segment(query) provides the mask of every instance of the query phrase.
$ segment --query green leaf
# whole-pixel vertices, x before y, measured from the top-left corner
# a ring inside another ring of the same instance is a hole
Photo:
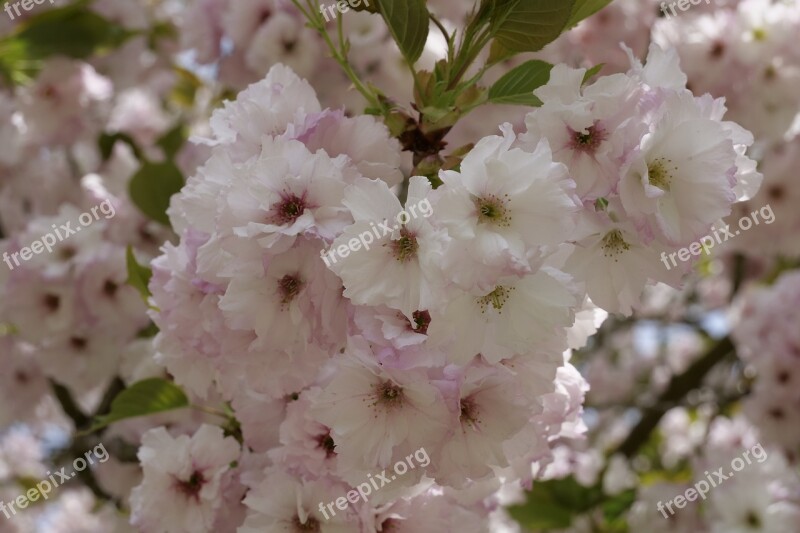
[[[636,489],[629,489],[616,495],[608,497],[607,501],[604,501],[601,507],[606,521],[613,522],[619,519],[633,504],[636,500]]]
[[[151,338],[158,334],[159,328],[151,321],[148,326],[139,331],[136,338]]]
[[[584,19],[592,15],[608,5],[613,0],[576,0],[570,17],[566,25],[567,29],[571,28]]]
[[[499,79],[489,90],[488,99],[489,103],[541,106],[541,101],[533,94],[534,90],[548,82],[553,65],[540,60],[530,60],[514,68]]]
[[[378,13],[379,11],[375,0],[364,0],[363,2],[360,0],[356,0],[349,3],[349,8],[355,11],[366,11],[370,13]]]
[[[593,77],[600,72],[604,66],[604,62],[594,66],[587,70],[582,81],[582,85],[584,85]]]
[[[134,204],[148,217],[167,226],[171,225],[166,212],[169,206],[171,196],[180,191],[184,184],[184,179],[181,172],[174,163],[168,161],[160,163],[145,163],[132,178],[129,184],[129,193]]]
[[[428,37],[430,22],[425,0],[378,0],[378,7],[382,16],[386,22],[393,37],[404,56],[410,64],[414,64],[421,55]]]
[[[44,10],[22,23],[13,34],[12,39],[24,44],[28,58],[44,58],[55,55],[63,55],[75,58],[86,58],[96,53],[118,47],[135,34],[121,26],[106,19],[89,8],[86,1],[80,1],[63,7]]]
[[[557,529],[566,528],[570,526],[575,515],[581,514],[598,504],[602,498],[602,490],[598,487],[585,487],[581,485],[572,476],[568,478],[534,482],[532,490],[527,493],[527,499],[524,504],[508,507],[509,514],[524,527],[535,530],[544,529]]]
[[[88,430],[89,434],[121,420],[159,413],[189,406],[189,400],[185,393],[177,386],[171,382],[161,378],[151,378],[136,383],[124,390],[113,400],[109,413],[95,418],[92,427]]]
[[[183,123],[179,122],[170,130],[157,140],[156,144],[161,147],[168,159],[172,160],[188,138],[186,127]]]
[[[140,160],[142,159],[142,153],[138,146],[132,137],[125,133],[118,132],[113,134],[103,133],[101,134],[98,140],[98,146],[99,146],[103,162],[107,161],[112,154],[114,145],[119,141],[129,145],[135,156]]]
[[[196,96],[198,90],[204,86],[203,82],[197,75],[186,69],[174,65],[173,70],[176,76],[176,80],[171,93],[171,99],[180,105],[187,108],[191,108],[194,104]]]
[[[175,40],[178,38],[178,29],[170,22],[161,21],[155,23],[151,28],[147,36],[148,45],[149,49],[157,51],[160,39]]]
[[[152,276],[152,270],[148,267],[140,265],[135,258],[132,247],[129,245],[126,252],[126,260],[128,276],[126,283],[138,290],[146,302],[151,295],[148,286],[150,280]]]
[[[509,59],[515,55],[515,52],[509,50],[504,47],[501,43],[496,40],[493,40],[490,46],[490,50],[489,55],[487,59],[487,64],[493,65],[505,60]]]
[[[505,48],[513,52],[531,52],[540,50],[546,45],[556,39],[562,32],[571,15],[575,0],[513,0],[513,6],[506,10],[509,0],[497,3],[501,6],[497,11],[503,18],[501,22],[493,21],[493,32],[496,40]]]

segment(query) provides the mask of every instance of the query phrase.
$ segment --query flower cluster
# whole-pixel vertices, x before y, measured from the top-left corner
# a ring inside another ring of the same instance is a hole
[[[747,416],[769,442],[782,446],[787,450],[796,450],[800,437],[795,420],[800,399],[795,385],[799,380],[797,360],[800,356],[800,341],[796,327],[798,316],[797,303],[800,298],[800,276],[793,272],[782,276],[772,287],[752,290],[742,298],[738,327],[734,331],[738,352],[744,361],[755,368],[756,377],[752,393],[744,403],[744,410]]]
[[[473,490],[472,503],[492,495],[502,477],[531,480],[531,461],[548,459],[548,440],[576,421],[584,391],[581,378],[564,363],[567,333],[584,301],[582,293],[566,274],[544,262],[575,228],[571,215],[581,207],[564,165],[553,161],[545,141],[533,153],[514,147],[514,133],[483,139],[457,172],[442,173],[443,186],[434,192],[425,178],[411,178],[406,205],[431,201],[433,216],[398,219],[403,207],[391,189],[402,180],[400,148],[384,127],[368,117],[350,118],[320,105],[311,87],[285,66],[275,66],[263,81],[251,86],[211,118],[213,155],[174,200],[168,213],[183,239],[154,261],[152,317],[162,332],[157,336],[158,357],[178,382],[202,398],[220,395],[232,404],[248,447],[263,456],[270,466],[256,477],[241,474],[250,491],[245,528],[288,523],[313,524],[325,521],[316,506],[423,446],[431,455],[430,467],[412,472],[364,505],[355,505],[335,518],[351,525],[368,522],[385,529],[393,516],[410,511],[398,498],[418,493],[417,502],[440,514],[466,503],[441,494],[441,487]],[[376,245],[326,266],[319,252],[346,243],[372,223],[402,220]],[[269,488],[280,480],[297,488],[285,507]],[[472,506],[461,510],[467,521],[485,522],[486,512]],[[161,497],[184,498],[185,494],[166,486]],[[134,519],[147,513],[142,506],[134,506]],[[391,514],[373,507],[393,503]]]
[[[751,196],[759,187],[762,177],[744,151],[754,142],[751,134],[734,123],[721,120],[725,112],[724,101],[709,96],[695,97],[686,87],[686,78],[679,68],[677,55],[653,45],[646,66],[634,61],[629,73],[608,76],[582,88],[585,70],[556,65],[547,84],[534,92],[544,104],[525,118],[528,131],[520,138],[529,144],[547,140],[556,160],[567,165],[583,207],[574,239],[574,248],[563,267],[579,281],[584,281],[591,300],[604,309],[629,314],[649,280],[679,286],[680,274],[664,268],[659,256],[700,239],[716,221],[729,214],[733,203]]]
[[[796,332],[800,247],[795,168],[800,161],[800,56],[793,40],[800,25],[797,0],[727,0],[680,2],[649,0],[551,2],[543,14],[523,2],[460,0],[364,3],[328,18],[329,0],[217,0],[138,2],[61,0],[13,21],[0,20],[0,503],[14,500],[93,442],[108,446],[108,461],[84,470],[48,500],[0,521],[0,532],[171,533],[281,531],[335,533],[671,531],[710,533],[800,531],[800,479],[797,470],[800,338]],[[766,212],[772,219],[685,261],[665,261],[718,229]],[[693,501],[689,494],[758,443],[765,452]],[[101,203],[106,220],[74,223]]]
[[[282,64],[211,116],[212,135],[199,141],[212,147],[212,156],[173,200],[168,213],[182,240],[154,261],[152,320],[158,325],[157,356],[179,383],[203,399],[220,396],[232,405],[247,446],[261,458],[240,474],[248,492],[246,530],[294,523],[313,530],[326,519],[314,506],[423,447],[431,454],[429,467],[412,472],[370,501],[356,504],[334,518],[339,522],[385,529],[391,521],[379,506],[391,505],[395,515],[405,516],[401,501],[414,495],[419,506],[461,506],[479,524],[488,517],[478,504],[510,480],[530,481],[552,458],[549,441],[581,434],[579,415],[586,386],[562,353],[582,345],[595,326],[592,300],[607,310],[630,313],[648,281],[680,282],[660,265],[660,252],[702,236],[760,178],[743,152],[753,139],[737,125],[722,121],[723,103],[688,92],[675,56],[653,48],[646,66],[634,61],[630,71],[583,87],[584,70],[555,66],[549,83],[535,92],[544,104],[526,117],[527,130],[518,136],[510,125],[479,141],[455,170],[441,171],[438,189],[422,176],[409,179],[406,206],[430,201],[432,216],[401,221],[384,233],[384,242],[325,265],[319,252],[346,244],[375,223],[397,220],[404,207],[392,189],[402,179],[399,145],[370,117],[348,118],[339,111],[323,108],[310,85]],[[156,497],[185,502],[187,493],[165,485]],[[217,520],[213,507],[198,502],[207,528]],[[146,506],[134,505],[134,520],[145,524]],[[292,486],[295,496],[274,494],[274,485]]]

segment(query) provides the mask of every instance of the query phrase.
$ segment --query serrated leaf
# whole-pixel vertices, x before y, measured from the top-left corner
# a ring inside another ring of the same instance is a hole
[[[189,400],[185,393],[175,384],[162,378],[151,378],[136,383],[122,391],[112,402],[110,412],[106,415],[95,417],[92,427],[88,430],[89,434],[116,422],[127,419],[159,413],[189,406]]]
[[[139,264],[135,257],[132,247],[129,245],[126,252],[126,261],[128,277],[126,281],[127,284],[137,289],[146,303],[151,294],[148,287],[148,285],[152,276],[152,272],[150,268]]]
[[[495,64],[510,58],[516,54],[514,52],[507,49],[501,43],[496,40],[493,40],[490,47],[490,52],[487,60],[487,64]]]
[[[180,191],[184,184],[184,179],[181,172],[174,163],[168,161],[160,163],[145,163],[129,182],[129,193],[134,204],[148,217],[166,226],[171,225],[166,213],[172,195]]]
[[[576,0],[570,17],[566,25],[567,29],[571,28],[581,21],[597,12],[612,2],[612,0]]]
[[[501,23],[497,24],[493,23],[495,39],[506,49],[513,52],[531,52],[540,50],[546,45],[556,39],[562,32],[571,16],[575,0],[519,0],[508,10],[499,10],[504,17]]]
[[[543,103],[533,94],[534,90],[548,82],[553,65],[539,60],[530,60],[514,68],[499,79],[490,89],[488,93],[488,101],[492,103],[539,106]]]
[[[414,64],[421,55],[428,37],[430,22],[425,0],[378,0],[379,11],[386,22],[393,37],[404,56],[410,64]]]

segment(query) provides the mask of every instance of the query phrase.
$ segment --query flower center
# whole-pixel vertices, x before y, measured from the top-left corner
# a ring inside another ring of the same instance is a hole
[[[429,312],[426,310],[424,311],[415,311],[412,315],[413,321],[411,324],[411,329],[417,333],[425,335],[427,334],[428,327],[431,321],[431,317]]]
[[[381,533],[394,533],[400,529],[400,521],[396,519],[392,518],[388,518],[382,523],[381,528]]]
[[[284,51],[287,54],[291,54],[295,48],[297,43],[293,40],[286,40],[282,43]]]
[[[111,280],[107,280],[103,287],[103,291],[107,297],[113,298],[115,295],[119,287],[115,282]]]
[[[70,345],[77,351],[82,351],[86,349],[88,342],[86,338],[76,336],[70,338]]]
[[[304,524],[301,522],[299,516],[295,515],[293,522],[294,533],[321,533],[321,526],[318,520],[312,516],[308,516]]]
[[[49,311],[54,312],[58,311],[60,307],[60,296],[53,294],[46,294],[44,297],[43,302],[45,306]]]
[[[605,235],[602,241],[602,247],[605,257],[611,258],[622,254],[630,249],[630,245],[625,241],[620,230],[614,230]],[[615,257],[615,262],[618,261]]]
[[[403,228],[401,230],[401,234],[400,238],[391,242],[392,253],[396,260],[401,263],[407,262],[417,256],[418,244],[415,236]]]
[[[648,179],[650,184],[663,190],[669,191],[673,176],[668,165],[672,163],[671,159],[658,158],[648,165]],[[677,170],[677,167],[672,167],[673,172]]]
[[[317,438],[318,446],[326,451],[326,458],[330,458],[336,455],[335,448],[336,446],[334,441],[329,432],[328,433],[320,435]]]
[[[504,195],[504,198],[500,198],[495,195],[490,195],[485,197],[475,199],[475,204],[478,215],[478,222],[506,227],[510,226],[511,218],[505,203],[509,195]]]
[[[403,388],[390,381],[386,381],[377,385],[377,402],[384,405],[389,408],[393,408],[401,406],[403,403]]]
[[[593,154],[597,151],[598,147],[606,140],[608,136],[605,130],[596,122],[591,126],[585,129],[585,133],[582,131],[572,131],[572,141],[571,145],[574,150],[586,153]]]
[[[200,491],[205,482],[203,474],[199,471],[194,471],[188,480],[177,480],[177,489],[186,496],[192,498],[198,499]]]
[[[495,309],[496,311],[501,312],[503,307],[515,288],[509,287],[497,286],[493,291],[477,300],[478,303],[481,308],[481,313],[484,314],[489,306]]]
[[[278,285],[282,299],[281,301],[284,305],[290,303],[299,293],[303,287],[303,282],[298,277],[287,274],[279,280]]]
[[[279,224],[291,224],[297,220],[304,212],[307,206],[304,197],[299,197],[293,193],[291,193],[282,195],[282,199],[276,208],[275,218]]]
[[[460,420],[462,424],[466,424],[476,430],[480,422],[479,414],[479,410],[473,398],[466,398],[461,400],[460,405]]]
[[[747,513],[745,521],[749,527],[756,529],[761,529],[761,521],[756,513],[751,511]]]
[[[63,246],[58,254],[62,261],[68,261],[74,257],[78,253],[73,247],[69,246]]]

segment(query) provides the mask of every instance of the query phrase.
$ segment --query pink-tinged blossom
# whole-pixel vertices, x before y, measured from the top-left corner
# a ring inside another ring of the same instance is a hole
[[[574,227],[574,216],[580,205],[574,194],[574,183],[568,176],[566,166],[553,162],[547,141],[536,144],[532,152],[513,147],[517,137],[507,124],[503,128],[503,136],[490,136],[479,141],[462,162],[460,171],[442,171],[440,176],[444,184],[434,205],[437,222],[444,226],[453,242],[448,248],[444,265],[452,279],[466,289],[491,289],[499,276],[530,272],[529,258],[541,255],[543,247],[556,245],[569,236]]]
[[[639,147],[641,155],[634,160],[620,185],[620,197],[627,213],[642,224],[666,245],[684,245],[699,239],[707,234],[712,224],[730,213],[731,204],[736,200],[735,192],[737,155],[732,140],[721,122],[702,117],[703,111],[689,92],[670,95],[665,101],[651,132],[644,136]]]
[[[613,199],[604,208],[587,210],[581,220],[578,233],[583,236],[575,244],[563,268],[577,280],[585,284],[586,290],[593,303],[609,312],[629,315],[640,300],[642,291],[651,280],[661,281],[679,287],[683,268],[687,268],[687,263],[679,263],[677,268],[668,269],[661,260],[661,253],[671,250],[653,241],[647,246],[640,240],[639,233],[632,223],[624,219],[624,211],[618,199]]]
[[[514,372],[516,381],[526,385],[520,390],[528,396],[528,403],[534,406],[530,410],[528,423],[516,434],[503,444],[504,454],[509,458],[510,466],[498,472],[509,479],[518,478],[524,486],[529,486],[532,480],[543,472],[554,459],[553,439],[583,439],[587,429],[582,419],[585,396],[589,385],[574,366],[568,363],[564,364],[564,357],[560,354],[537,353],[535,358],[520,357],[504,362],[504,366]]]
[[[347,189],[343,203],[348,207],[355,221],[332,244],[323,259],[328,267],[342,279],[345,288],[344,295],[359,305],[384,305],[401,311],[410,319],[414,312],[431,308],[438,299],[442,279],[438,264],[441,259],[446,237],[443,231],[435,229],[427,218],[432,214],[429,198],[431,188],[426,178],[414,177],[411,181],[404,217],[398,216],[405,211],[399,201],[384,182],[362,178]],[[348,243],[359,242],[359,249],[355,249]],[[348,251],[347,255],[338,253],[342,249]],[[408,210],[415,209],[413,214]]]
[[[287,403],[285,415],[280,426],[280,445],[270,451],[269,455],[276,464],[281,464],[288,471],[304,478],[315,478],[321,476],[335,475],[337,468],[337,459],[336,444],[331,433],[331,429],[313,419],[309,410],[315,403],[321,391],[318,387],[306,390],[296,399]]]
[[[331,435],[336,444],[340,470],[387,468],[396,456],[400,457],[423,446],[433,448],[442,442],[451,424],[451,416],[443,401],[441,392],[436,388],[424,370],[391,370],[380,366],[374,359],[364,340],[353,339],[344,358],[339,359],[337,371],[310,408],[313,419],[331,429]]]
[[[620,167],[626,162],[634,148],[638,145],[646,127],[639,119],[636,108],[642,89],[628,76],[621,74],[604,77],[586,87],[582,87],[586,69],[569,69],[564,65],[556,65],[552,70],[548,83],[535,91],[536,96],[543,102],[542,106],[529,114],[526,118],[527,132],[520,137],[522,141],[534,145],[542,139],[547,139],[552,150],[554,160],[564,163],[569,168],[570,174],[577,184],[577,194],[583,200],[593,201],[599,197],[604,197],[616,190],[620,177]]]
[[[255,154],[261,145],[263,136],[276,135],[284,132],[288,124],[294,121],[296,117],[321,111],[320,103],[317,99],[313,88],[305,80],[301,80],[290,68],[279,64],[272,68],[265,79],[251,85],[237,96],[237,100],[225,102],[224,107],[213,112],[210,123],[214,137],[202,141],[214,146],[225,145],[238,156],[237,160],[242,161]]]
[[[161,332],[156,338],[157,360],[176,376],[177,382],[201,397],[206,397],[216,375],[214,360],[221,356],[223,341],[232,334],[224,328],[224,318],[218,304],[225,288],[203,282],[196,275],[196,249],[208,238],[197,232],[188,232],[179,246],[165,244],[162,255],[152,262],[153,276],[150,283],[150,289],[159,311],[151,310],[149,314]],[[203,327],[197,328],[199,313]]]
[[[449,378],[456,382],[455,393],[449,402],[458,419],[455,429],[442,448],[441,453],[435,461],[435,478],[440,484],[457,487],[466,485],[469,480],[478,480],[493,477],[495,468],[502,468],[510,465],[502,445],[523,429],[531,416],[542,408],[523,391],[528,385],[504,367],[495,367],[481,363],[475,363],[464,369],[451,369]]]
[[[345,184],[342,178],[343,159],[332,159],[323,151],[312,153],[301,142],[265,139],[260,156],[230,170],[237,178],[236,185],[225,192],[219,215],[219,228],[228,228],[235,237],[256,242],[273,253],[279,253],[291,247],[298,235],[319,238],[330,242],[351,220],[342,204]],[[235,252],[236,243],[231,244]]]
[[[304,19],[280,10],[270,17],[255,33],[245,52],[245,63],[254,72],[260,74],[268,71],[274,64],[285,64],[302,77],[309,77],[322,59],[322,43],[314,30],[307,27]]]
[[[538,271],[521,277],[509,276],[498,279],[495,286],[487,290],[463,291],[455,288],[440,311],[433,313],[429,334],[433,343],[447,343],[450,361],[465,364],[480,352],[489,363],[496,363],[502,359],[529,352],[532,346],[546,346],[558,352],[566,348],[566,330],[574,324],[575,310],[583,298],[570,276],[550,267],[543,267]]]
[[[328,110],[307,116],[303,122],[289,125],[283,137],[302,141],[312,151],[323,150],[333,158],[343,155],[347,157],[349,164],[344,174],[347,181],[351,183],[360,175],[368,178],[384,180],[390,187],[397,185],[402,181],[400,144],[396,139],[390,136],[388,128],[382,123],[369,116],[361,115],[349,118],[342,110]]]
[[[385,348],[391,348],[390,353],[406,348],[423,346],[428,337],[428,329],[431,320],[430,311],[415,311],[410,319],[401,312],[384,306],[373,307],[357,306],[353,309],[353,322],[363,337],[376,347]],[[439,360],[429,351],[424,356],[424,361],[433,364],[441,364],[443,360]],[[409,361],[406,357],[411,351],[407,350],[403,352],[404,360]]]
[[[229,0],[201,0],[188,5],[180,22],[181,30],[180,34],[183,47],[195,50],[198,62],[202,64],[210,63],[218,59],[221,51],[220,46],[223,32],[222,25],[222,14],[227,5]]]
[[[490,530],[488,520],[488,510],[483,506],[458,502],[456,498],[446,495],[439,489],[435,487],[411,498],[399,499],[392,504],[381,508],[379,513],[371,517],[374,522],[374,531],[386,533],[439,533],[443,532],[480,533]]]
[[[142,483],[134,489],[131,498],[131,523],[141,531],[154,533],[166,530],[176,533],[191,533],[213,531],[216,518],[221,512],[222,496],[231,484],[231,465],[239,458],[240,450],[238,443],[231,437],[224,437],[221,428],[204,425],[192,436],[184,435],[174,438],[162,427],[148,431],[143,437],[138,456],[145,474]]]
[[[110,99],[112,95],[112,86],[110,81],[96,72],[91,65],[64,58],[56,58],[46,62],[35,81],[21,96],[21,109],[30,128],[31,137],[44,144],[73,144],[76,140],[98,134],[108,113]]]
[[[781,276],[772,288],[753,288],[743,294],[740,300],[736,327],[733,332],[738,354],[754,370],[756,375],[751,394],[744,400],[744,411],[750,422],[759,428],[764,442],[777,444],[788,450],[795,450],[800,440],[800,433],[797,422],[800,399],[798,388],[800,381],[800,370],[797,363],[800,358],[800,335],[796,326],[799,317],[797,303],[800,298],[800,276],[795,271]]]
[[[305,531],[324,533],[355,533],[360,531],[358,516],[354,504],[343,510],[335,507],[322,513],[319,505],[333,502],[348,491],[349,487],[342,483],[334,483],[324,479],[307,481],[289,474],[276,467],[271,467],[266,470],[261,481],[253,485],[244,501],[249,510],[246,520],[238,529],[236,533],[258,533],[266,531],[284,532]]]
[[[0,426],[6,427],[14,421],[22,421],[34,418],[36,409],[41,399],[47,395],[50,386],[44,373],[36,361],[33,346],[19,342],[8,335],[0,336],[0,348],[5,358],[4,369],[0,376]]]
[[[267,348],[299,355],[304,352],[307,344],[312,341],[312,328],[318,324],[313,320],[315,311],[319,310],[327,292],[334,290],[325,283],[324,266],[319,259],[317,247],[307,241],[284,253],[269,259],[263,274],[259,276],[242,276],[232,280],[219,303],[227,324],[231,329],[255,332],[254,348]]]

